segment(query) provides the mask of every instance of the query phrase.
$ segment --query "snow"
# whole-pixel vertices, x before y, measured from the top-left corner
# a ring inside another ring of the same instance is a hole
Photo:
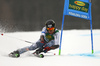
[[[29,41],[34,43],[35,42],[39,39],[41,33],[40,31],[26,32],[22,32],[6,33],[2,33],[5,35],[0,35],[0,66],[100,66],[100,30],[98,29],[94,29],[93,32],[93,38],[94,50],[94,54],[91,54],[91,39],[90,30],[64,30],[63,32],[62,45],[61,49],[61,53],[60,57],[58,54],[59,52],[59,48],[55,50],[50,51],[46,54],[43,54],[46,56],[43,58],[39,58],[32,55],[31,53],[35,51],[29,51],[21,55],[22,56],[18,58],[14,58],[8,57],[8,54],[13,51],[20,48],[31,45],[30,43],[25,42],[25,40]],[[53,54],[55,53],[56,55]]]

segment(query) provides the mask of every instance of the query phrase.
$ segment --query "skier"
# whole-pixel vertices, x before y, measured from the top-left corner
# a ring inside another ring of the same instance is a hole
[[[11,57],[20,57],[20,53],[21,54],[25,52],[30,50],[34,50],[37,49],[34,53],[34,54],[38,54],[37,55],[41,53],[42,52],[46,53],[47,52],[51,50],[56,49],[59,47],[59,35],[60,37],[59,31],[56,27],[55,21],[51,19],[49,20],[47,20],[45,24],[45,27],[43,27],[40,37],[40,38],[36,43],[31,45],[32,46],[25,47],[12,52],[8,55]]]

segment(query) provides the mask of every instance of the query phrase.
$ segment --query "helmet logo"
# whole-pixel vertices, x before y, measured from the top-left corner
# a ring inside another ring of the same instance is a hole
[[[53,27],[51,26],[53,25],[48,25],[49,28]]]

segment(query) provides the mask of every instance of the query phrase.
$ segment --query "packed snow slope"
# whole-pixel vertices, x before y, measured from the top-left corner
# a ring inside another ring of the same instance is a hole
[[[7,33],[3,33],[1,32],[2,35],[0,35],[0,66],[100,66],[100,31],[99,29],[97,30],[93,30],[93,38],[94,54],[91,54],[91,37],[90,30],[64,30],[63,32],[62,45],[61,49],[61,53],[60,57],[58,54],[59,52],[59,48],[55,50],[49,51],[48,53],[44,54],[46,56],[43,58],[39,58],[32,55],[32,52],[35,52],[33,51],[29,51],[21,55],[22,56],[18,58],[14,58],[8,57],[8,54],[13,51],[19,49],[23,47],[30,46],[31,44],[32,43],[28,43],[24,41],[29,41],[34,43],[35,42],[39,39],[41,33],[40,31],[26,32],[21,32]],[[57,55],[54,55],[55,54]]]

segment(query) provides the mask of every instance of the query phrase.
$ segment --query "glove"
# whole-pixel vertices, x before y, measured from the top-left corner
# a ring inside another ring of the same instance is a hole
[[[44,49],[44,53],[45,53],[51,49],[50,47],[45,47]]]

